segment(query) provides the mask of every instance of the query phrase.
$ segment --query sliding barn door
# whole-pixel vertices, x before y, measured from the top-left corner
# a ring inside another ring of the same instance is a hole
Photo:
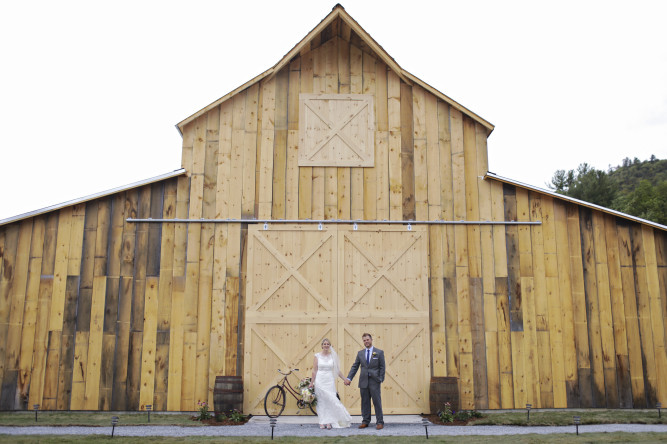
[[[428,411],[428,387],[430,379],[430,350],[427,260],[428,242],[427,231],[415,226],[410,231],[404,226],[348,226],[324,225],[321,230],[315,225],[274,225],[265,230],[262,225],[250,226],[249,231],[245,332],[244,409],[246,413],[263,414],[263,398],[268,388],[281,379],[276,369],[300,368],[299,377],[309,376],[312,370],[313,354],[319,351],[322,338],[329,338],[341,357],[343,373],[347,373],[358,351],[363,347],[361,336],[366,331],[374,336],[374,345],[384,350],[387,364],[386,378],[383,387],[383,407],[386,414],[418,413]],[[356,378],[351,387],[338,383],[338,391],[351,414],[360,415],[360,401]],[[297,414],[296,401],[288,395],[285,414]]]
[[[338,293],[338,312],[339,342],[345,349],[345,365],[350,367],[359,349],[363,349],[362,334],[368,331],[373,337],[373,344],[385,352],[386,368],[385,382],[382,387],[382,403],[385,414],[411,414],[429,411],[428,400],[428,388],[430,381],[430,342],[427,261],[428,240],[427,231],[419,227],[407,231],[404,226],[384,226],[381,230],[360,226],[358,230],[340,229],[338,235],[339,266]],[[361,411],[360,396],[354,378],[354,390],[345,389],[344,403],[350,411],[357,414]]]
[[[277,369],[299,368],[301,377],[309,376],[312,371],[313,353],[324,337],[336,337],[337,306],[336,291],[336,236],[335,225],[318,230],[317,225],[297,226],[272,225],[269,231],[260,226],[249,226],[248,262],[244,348],[244,412],[255,414],[264,414],[263,403],[265,392],[282,378]],[[284,414],[297,414],[296,401],[289,395]],[[291,378],[291,382],[296,386],[297,378]]]

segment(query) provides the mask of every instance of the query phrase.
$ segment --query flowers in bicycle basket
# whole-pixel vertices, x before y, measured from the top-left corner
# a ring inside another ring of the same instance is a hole
[[[311,377],[306,377],[299,382],[297,389],[301,396],[301,401],[305,404],[316,406],[317,402],[317,399],[315,394],[314,389],[309,387],[311,383]]]

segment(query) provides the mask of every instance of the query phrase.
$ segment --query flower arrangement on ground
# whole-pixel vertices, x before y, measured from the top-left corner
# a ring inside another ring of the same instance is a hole
[[[198,401],[197,406],[198,404],[198,409],[199,413],[197,417],[196,418],[197,420],[202,421],[207,420],[213,417],[214,416],[210,413],[208,404],[204,401]]]
[[[304,404],[309,405],[316,406],[317,400],[314,389],[310,387],[311,381],[311,377],[307,377],[302,379],[297,386],[297,390],[301,395],[301,400]]]
[[[446,402],[443,410],[438,412],[438,415],[440,419],[443,423],[450,423],[454,421],[454,413],[452,410],[450,402]]]

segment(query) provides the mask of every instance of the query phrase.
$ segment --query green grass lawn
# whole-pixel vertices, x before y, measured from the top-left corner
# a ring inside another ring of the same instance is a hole
[[[565,410],[539,411],[531,410],[529,423],[527,419],[526,410],[521,411],[484,413],[484,417],[475,421],[470,425],[516,425],[549,426],[573,425],[573,415],[581,416],[581,424],[667,424],[667,412],[663,412],[660,419],[656,409],[638,410],[601,409],[581,410]]]
[[[118,413],[104,412],[75,412],[53,411],[38,412],[38,422],[35,422],[34,412],[0,412],[0,425],[7,426],[46,426],[50,425],[65,426],[71,425],[82,426],[110,426],[112,416],[119,416],[119,425],[154,425],[203,426],[200,422],[191,420],[192,414],[169,414],[151,413],[149,424],[147,413],[123,412]]]
[[[492,412],[484,413],[484,417],[474,421],[469,425],[520,425],[543,426],[572,425],[574,415],[580,415],[582,424],[625,424],[629,423],[642,424],[667,424],[667,411],[662,413],[662,418],[658,418],[657,410],[652,409],[642,410],[597,409],[583,410],[570,410],[565,409],[548,411],[531,411],[530,420],[527,424],[526,410],[520,410],[508,412]],[[0,412],[0,425],[11,426],[55,425],[110,426],[111,417],[115,415],[119,416],[119,426],[128,425],[148,425],[148,413],[124,412],[119,413],[101,412],[78,412],[44,411],[38,413],[38,422],[35,423],[34,412],[22,412]],[[166,414],[152,411],[150,425],[168,425],[202,427],[207,425],[191,420],[192,414]]]
[[[85,444],[101,443],[118,444],[135,444],[158,443],[162,444],[181,443],[193,444],[198,443],[245,443],[249,444],[262,443],[302,444],[306,442],[339,443],[353,443],[362,441],[366,444],[387,444],[398,442],[407,444],[416,443],[486,443],[501,444],[505,443],[516,444],[549,442],[558,444],[563,443],[624,443],[631,442],[654,443],[664,443],[666,439],[665,434],[657,433],[589,433],[578,435],[571,434],[535,435],[471,436],[430,436],[428,442],[424,436],[406,437],[393,436],[389,437],[365,436],[310,438],[296,437],[276,437],[272,442],[270,437],[173,437],[139,437],[81,436],[66,435],[62,436],[47,435],[33,436],[16,436],[0,435],[0,442],[10,442],[20,444],[38,443],[43,444],[62,444],[66,443]]]

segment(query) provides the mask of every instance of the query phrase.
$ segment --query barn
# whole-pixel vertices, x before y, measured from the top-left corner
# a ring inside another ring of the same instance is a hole
[[[546,191],[488,172],[487,141],[493,125],[400,67],[339,4],[272,68],[177,124],[183,138],[182,169],[141,182],[0,221],[0,409],[98,410],[126,410],[193,411],[200,400],[213,404],[216,376],[242,377],[244,413],[262,414],[265,390],[281,378],[276,369],[299,368],[306,377],[324,336],[330,339],[348,368],[367,331],[387,356],[387,376],[383,391],[385,413],[427,413],[433,378],[449,377],[464,409],[595,407],[646,408],[667,400],[667,227]],[[359,390],[338,387],[348,409],[359,410]]]

